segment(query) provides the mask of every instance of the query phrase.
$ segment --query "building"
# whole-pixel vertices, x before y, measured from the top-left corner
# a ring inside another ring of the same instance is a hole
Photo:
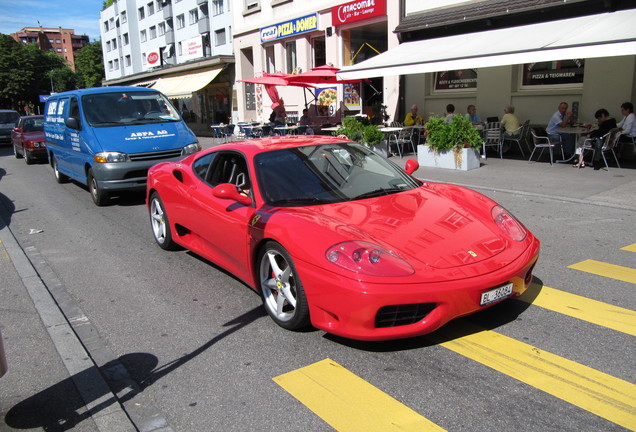
[[[79,50],[89,43],[89,36],[85,35],[76,35],[73,29],[51,28],[44,28],[40,26],[38,27],[26,27],[11,35],[15,41],[26,43],[36,43],[41,50],[54,52],[65,59],[70,68],[75,72],[75,56]]]
[[[234,79],[234,61],[232,43],[232,29],[231,0],[116,0],[101,12],[100,21],[106,79],[103,85],[142,85],[157,88],[169,97],[184,114],[184,118],[195,132],[201,134],[210,133],[209,125],[215,123],[229,123],[232,113],[232,95]]]
[[[336,1],[332,0],[297,1],[289,0],[244,0],[233,10],[234,26],[234,47],[236,55],[237,92],[238,118],[242,120],[266,121],[271,111],[271,100],[262,85],[238,82],[242,79],[262,76],[266,73],[289,73],[306,72],[315,67],[327,64],[340,68],[363,61],[400,44],[398,38],[393,31],[398,24],[400,2],[383,0]],[[372,114],[373,108],[383,103],[397,106],[399,93],[399,76],[374,78],[359,84],[346,85],[341,84],[319,85],[315,88],[277,87],[279,94],[285,101],[285,106],[289,117],[299,117],[306,106],[310,109],[310,115],[316,124],[328,124],[339,123],[343,115],[362,113]],[[319,94],[326,90],[338,95],[336,100],[327,106],[320,104]]]
[[[447,103],[454,103],[457,112],[465,113],[468,105],[475,104],[482,119],[502,116],[504,106],[513,105],[518,119],[545,126],[561,101],[566,101],[580,122],[595,123],[594,111],[605,107],[618,121],[622,118],[619,108],[622,102],[636,100],[636,12],[633,1],[573,0],[472,0],[438,0],[434,1],[402,0],[398,26],[391,29],[402,43],[367,61],[344,68],[338,75],[343,79],[401,76],[400,100],[395,108],[399,120],[412,104],[418,104],[421,114],[444,114]]]

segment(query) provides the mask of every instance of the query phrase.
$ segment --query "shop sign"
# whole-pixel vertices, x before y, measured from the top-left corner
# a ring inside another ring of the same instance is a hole
[[[318,30],[318,13],[309,15],[283,22],[260,29],[261,42],[267,42],[304,33],[312,31]]]
[[[359,0],[346,3],[332,8],[332,22],[334,26],[337,26],[353,22],[386,15],[386,0]]]
[[[152,65],[153,65],[158,62],[159,58],[159,54],[156,52],[155,51],[148,53],[148,54],[146,58],[148,63]]]
[[[193,38],[185,40],[182,44],[182,53],[183,61],[186,61],[198,58],[203,57],[203,40],[201,34]]]
[[[338,96],[336,87],[328,87],[324,88],[316,88],[314,94],[316,102],[316,115],[323,117],[331,116],[335,115],[337,107],[337,96]]]
[[[435,91],[454,90],[473,90],[477,88],[477,70],[473,69],[466,69],[462,70],[456,70],[437,72],[435,74]]]
[[[360,83],[351,83],[349,84],[344,84],[343,89],[344,105],[349,109],[361,109],[360,87]]]
[[[572,59],[566,60],[524,64],[523,69],[522,86],[542,86],[546,85],[569,86],[579,86],[583,84],[585,59]]]

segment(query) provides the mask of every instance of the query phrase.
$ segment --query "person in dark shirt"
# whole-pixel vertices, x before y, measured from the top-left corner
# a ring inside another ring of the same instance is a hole
[[[596,111],[595,116],[597,120],[598,128],[590,132],[587,137],[582,137],[579,143],[579,148],[582,148],[583,142],[589,138],[595,138],[593,141],[595,150],[593,158],[593,165],[595,170],[600,169],[600,162],[602,143],[603,142],[599,139],[608,133],[617,126],[616,120],[610,116],[609,112],[606,109],[602,108]],[[579,160],[575,166],[585,166],[582,150],[579,157]]]

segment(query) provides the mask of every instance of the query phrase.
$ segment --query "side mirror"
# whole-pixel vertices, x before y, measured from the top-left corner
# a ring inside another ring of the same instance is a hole
[[[419,167],[419,163],[414,159],[408,159],[405,165],[405,172],[410,175],[414,173]]]
[[[22,132],[22,129],[17,127],[14,127],[13,130],[13,132],[20,133]]]
[[[222,199],[227,199],[231,200],[236,201],[245,205],[252,205],[252,199],[245,195],[240,194],[237,189],[236,185],[229,183],[220,184],[213,188],[212,193],[215,197]]]
[[[64,122],[67,127],[76,130],[80,130],[79,120],[75,117],[69,117],[65,119],[65,122]]]

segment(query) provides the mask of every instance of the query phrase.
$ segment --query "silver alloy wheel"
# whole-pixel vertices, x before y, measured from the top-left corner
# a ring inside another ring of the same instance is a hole
[[[262,256],[259,268],[260,274],[261,287],[264,299],[264,304],[271,316],[276,320],[283,323],[292,320],[296,314],[297,300],[297,290],[294,276],[291,265],[281,253],[274,249],[270,249]]]
[[[166,240],[166,232],[167,228],[164,215],[164,211],[161,203],[157,197],[153,197],[150,208],[150,215],[153,232],[156,241],[160,244],[164,244]]]

